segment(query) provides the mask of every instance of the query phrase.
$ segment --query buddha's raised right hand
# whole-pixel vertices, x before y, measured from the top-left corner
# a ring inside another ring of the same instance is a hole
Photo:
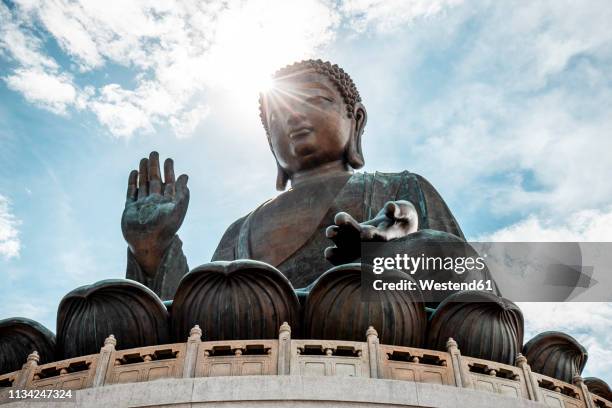
[[[175,181],[173,163],[172,159],[166,159],[164,166],[164,177],[162,181],[159,160],[159,156],[157,152],[151,152],[149,159],[143,158],[140,162],[139,171],[133,170],[129,176],[125,208],[123,212],[121,224],[123,235],[140,266],[146,274],[152,275],[156,272],[166,250],[183,222],[188,207],[189,197],[189,190],[187,186],[188,177],[185,173]]]

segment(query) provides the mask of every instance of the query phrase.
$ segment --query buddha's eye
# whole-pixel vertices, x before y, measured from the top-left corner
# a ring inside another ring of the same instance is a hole
[[[333,98],[323,95],[312,95],[314,96],[307,97],[306,101],[309,103],[313,103],[330,102],[334,102]]]

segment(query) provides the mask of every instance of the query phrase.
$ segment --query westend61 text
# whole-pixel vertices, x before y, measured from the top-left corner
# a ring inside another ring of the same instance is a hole
[[[410,281],[406,279],[403,279],[397,282],[385,282],[382,280],[375,280],[373,283],[374,290],[379,291],[383,291],[387,290],[394,291],[411,291],[419,289],[423,291],[462,291],[466,290],[493,291],[492,280],[476,280],[469,282],[454,282],[450,281],[446,282],[437,282],[434,280],[426,280]]]

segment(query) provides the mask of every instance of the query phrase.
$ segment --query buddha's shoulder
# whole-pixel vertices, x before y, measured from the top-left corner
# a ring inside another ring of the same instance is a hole
[[[373,172],[360,172],[355,175],[360,175],[362,180],[367,181],[399,182],[414,181],[418,182],[427,180],[424,177],[416,173],[406,170],[399,172],[381,172],[377,171]]]
[[[221,260],[231,260],[236,259],[235,246],[236,246],[239,234],[244,222],[248,215],[241,217],[232,223],[225,231],[212,257],[212,261]]]
[[[384,172],[362,173],[360,179],[364,189],[368,191],[385,194],[393,191],[396,195],[403,196],[409,196],[416,195],[413,199],[437,198],[438,194],[433,185],[422,175],[405,170],[400,172]]]

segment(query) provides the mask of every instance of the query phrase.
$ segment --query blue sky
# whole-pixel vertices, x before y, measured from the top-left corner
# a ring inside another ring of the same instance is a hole
[[[54,331],[56,308],[62,296],[79,285],[125,275],[126,247],[119,227],[128,174],[151,149],[175,160],[177,172],[190,174],[191,204],[180,234],[191,268],[208,261],[225,227],[274,194],[275,166],[258,117],[256,91],[272,71],[296,60],[313,57],[331,60],[352,74],[370,115],[363,139],[367,171],[415,171],[430,180],[446,200],[469,238],[514,241],[610,241],[612,237],[612,160],[612,31],[612,4],[606,1],[542,1],[538,2],[434,0],[287,1],[185,2],[170,8],[159,2],[2,1],[0,7],[0,273],[1,318],[20,316],[36,319]],[[586,373],[612,381],[612,363],[606,351],[612,347],[612,304],[585,303],[581,304],[525,305],[527,340],[541,330],[565,330],[580,340],[591,354]]]

